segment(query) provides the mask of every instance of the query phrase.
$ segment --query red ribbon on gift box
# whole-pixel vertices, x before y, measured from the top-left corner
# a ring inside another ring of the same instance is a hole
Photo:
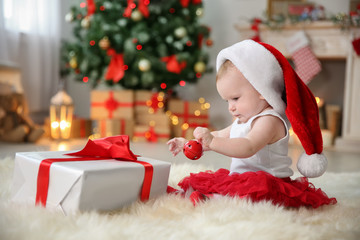
[[[184,118],[184,123],[189,123],[189,119],[191,118],[202,119],[208,119],[208,115],[203,114],[198,116],[194,114],[190,114],[189,111],[189,103],[190,102],[186,101],[184,103],[184,108],[183,113],[172,113],[178,117],[180,117]]]
[[[158,99],[159,95],[159,93],[157,92],[152,94],[150,99],[146,101],[135,101],[135,106],[146,106],[152,109],[154,112],[155,114],[161,107],[159,105],[159,103],[163,102]]]
[[[113,117],[113,113],[117,108],[122,107],[132,107],[135,105],[132,103],[125,103],[117,101],[114,97],[114,93],[113,91],[109,91],[109,98],[104,102],[92,102],[91,105],[93,107],[102,107],[106,108],[109,112],[108,118],[112,118]]]
[[[149,126],[149,130],[145,132],[135,132],[134,135],[136,137],[144,137],[146,138],[148,142],[158,142],[158,138],[165,138],[169,139],[170,138],[170,134],[162,133],[164,134],[156,133],[155,130],[154,126]]]
[[[114,120],[110,120],[113,121],[118,121],[118,122],[120,125],[120,132],[113,132],[112,126],[111,128],[110,126],[110,132],[115,135],[126,135],[126,120],[124,119],[118,119]],[[106,119],[102,119],[104,120],[97,120],[100,122],[99,133],[100,131],[100,136],[105,137],[106,137],[107,133],[109,130],[108,128],[107,130],[107,124],[106,124],[108,120]]]
[[[129,136],[125,135],[116,136],[92,140],[88,140],[86,146],[81,151],[70,153],[65,155],[77,156],[73,158],[57,158],[45,159],[41,161],[39,168],[37,180],[36,205],[41,204],[42,206],[46,206],[50,176],[50,168],[52,163],[57,162],[80,161],[94,161],[114,159],[121,161],[131,161],[135,163],[138,163],[144,166],[145,170],[144,178],[140,197],[141,201],[145,201],[149,199],[153,175],[153,166],[149,163],[137,160],[137,156],[133,154],[129,147]]]
[[[84,138],[87,137],[86,134],[87,136],[86,131],[86,120],[84,119],[80,119],[80,137]]]

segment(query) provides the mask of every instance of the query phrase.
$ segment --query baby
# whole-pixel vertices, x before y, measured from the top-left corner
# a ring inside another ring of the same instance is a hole
[[[292,207],[307,206],[315,207],[336,202],[334,198],[330,199],[321,191],[316,191],[305,177],[300,180],[290,180],[293,173],[290,167],[292,162],[288,155],[289,128],[291,123],[295,132],[299,135],[306,152],[298,161],[298,169],[304,176],[311,177],[320,176],[326,169],[327,160],[322,153],[322,141],[318,118],[318,110],[314,97],[306,86],[296,74],[282,54],[270,45],[249,40],[245,40],[222,50],[217,57],[217,77],[216,86],[219,94],[228,104],[228,110],[235,120],[231,125],[221,130],[210,132],[208,128],[197,127],[192,135],[203,145],[204,150],[211,150],[232,158],[230,170],[220,169],[215,172],[205,172],[191,175],[182,180],[179,184],[184,191],[191,191],[192,199],[194,203],[216,194],[244,197],[248,197],[254,201],[265,200],[270,200],[274,203]],[[169,149],[174,155],[179,154],[187,140],[183,138],[175,138],[168,141]]]

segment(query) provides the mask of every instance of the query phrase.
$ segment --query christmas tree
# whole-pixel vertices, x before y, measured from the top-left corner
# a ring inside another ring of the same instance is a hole
[[[171,89],[177,85],[184,85],[188,82],[195,83],[205,72],[210,71],[208,64],[209,59],[206,48],[212,45],[209,27],[201,24],[198,19],[203,15],[203,6],[201,0],[118,0],[82,0],[68,12],[65,19],[73,25],[73,32],[76,42],[64,42],[62,52],[62,74],[66,76],[71,75],[77,80],[90,83],[94,87],[102,81],[111,86],[118,84],[127,89]]]

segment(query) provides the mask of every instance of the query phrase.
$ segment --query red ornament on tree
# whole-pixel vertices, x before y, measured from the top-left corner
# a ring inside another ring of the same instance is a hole
[[[208,46],[212,46],[213,44],[213,40],[211,39],[207,39],[206,42],[207,47]]]
[[[162,57],[161,60],[162,61],[166,63],[166,67],[168,71],[173,73],[180,74],[182,70],[186,67],[186,63],[185,61],[179,62],[177,60],[176,55],[170,55],[172,56]]]
[[[199,159],[202,155],[203,154],[203,150],[202,146],[198,141],[194,140],[190,140],[184,145],[183,152],[185,156],[191,160],[195,160]]]

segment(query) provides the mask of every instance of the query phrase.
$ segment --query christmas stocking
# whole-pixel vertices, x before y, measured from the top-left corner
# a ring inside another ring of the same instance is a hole
[[[306,85],[321,71],[321,64],[312,51],[310,45],[308,38],[306,36],[304,31],[300,31],[293,35],[287,42],[287,48],[292,56],[295,66],[295,71]]]
[[[354,50],[359,57],[360,55],[360,37],[355,39],[352,41],[352,43]]]

